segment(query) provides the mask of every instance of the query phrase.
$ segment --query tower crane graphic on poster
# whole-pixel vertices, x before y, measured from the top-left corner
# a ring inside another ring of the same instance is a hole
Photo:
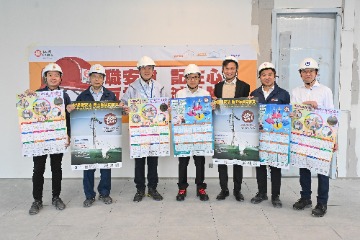
[[[257,99],[239,98],[234,99],[216,99],[216,108],[214,112],[214,137],[215,149],[213,159],[213,164],[225,164],[230,165],[235,164],[247,166],[260,166],[259,157],[259,141],[258,108]]]
[[[202,156],[212,156],[214,152],[212,118],[211,96],[205,96],[203,97],[176,98],[171,100],[172,131],[174,155],[176,157],[181,157],[197,155]]]
[[[121,140],[122,132],[122,109],[119,105],[119,102],[110,102],[74,102],[75,110],[72,111],[70,115],[72,129],[71,140],[71,166],[73,170],[85,170],[99,168],[122,168],[122,144]]]
[[[50,91],[36,92],[32,94],[18,94],[17,96],[16,105],[17,109],[21,135],[22,149],[22,155],[26,157],[45,155],[47,154],[62,153],[66,151],[67,135],[65,108],[63,94],[63,90],[58,90],[54,91]]]
[[[259,155],[261,165],[268,165],[280,168],[289,169],[289,158],[291,126],[291,120],[290,115],[291,109],[291,105],[263,104],[259,104],[259,130],[260,134]]]
[[[291,164],[300,168],[307,168],[314,171],[316,173],[329,176],[330,172],[331,162],[333,154],[333,149],[336,142],[339,123],[338,124],[339,114],[339,110],[333,109],[325,109],[319,108],[315,109],[308,105],[298,104],[293,104],[293,113],[294,115],[292,123],[292,127],[290,147],[290,158]]]
[[[129,99],[128,103],[130,111],[129,114],[130,148],[130,158],[138,158],[150,156],[170,156],[170,141],[169,118],[168,108],[169,100],[168,98],[150,98],[148,99]]]

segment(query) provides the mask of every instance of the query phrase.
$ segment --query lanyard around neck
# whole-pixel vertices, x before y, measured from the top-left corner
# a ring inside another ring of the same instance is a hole
[[[143,90],[145,95],[146,95],[147,98],[152,98],[153,96],[153,89],[154,85],[152,81],[151,84],[152,84],[151,87],[150,97],[148,96],[146,91],[144,87],[141,82],[141,81],[140,79],[140,84]]]

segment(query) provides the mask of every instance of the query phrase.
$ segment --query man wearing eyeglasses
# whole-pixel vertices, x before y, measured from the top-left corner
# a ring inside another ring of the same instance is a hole
[[[201,72],[198,66],[194,64],[189,64],[184,71],[184,76],[186,80],[187,86],[176,93],[176,98],[198,97],[203,96],[210,96],[209,92],[203,89],[199,88],[199,84],[201,79]],[[208,185],[204,183],[205,165],[205,156],[198,156],[194,155],[193,157],[196,169],[196,174],[195,183],[197,186],[197,194],[201,201],[208,201],[209,198],[205,190]],[[179,157],[179,173],[178,186],[179,190],[175,200],[180,201],[184,201],[187,194],[186,190],[189,185],[187,182],[187,167],[189,163],[190,157]]]
[[[116,95],[114,93],[103,86],[105,80],[106,74],[105,69],[101,64],[96,64],[90,67],[89,74],[90,82],[91,86],[80,94],[75,101],[117,101]],[[111,186],[111,169],[100,169],[100,181],[98,185],[97,189],[99,193],[99,200],[103,201],[106,204],[111,204],[113,201],[110,196]],[[96,169],[90,169],[88,170],[84,170],[83,177],[83,186],[86,199],[83,203],[83,207],[91,207],[95,201],[96,192],[94,190],[94,174]],[[75,108],[73,106],[69,106],[67,109],[71,111]],[[100,122],[98,119],[94,119],[92,120]]]
[[[239,66],[238,62],[236,58],[232,56],[227,56],[224,60],[222,64],[222,72],[224,81],[220,82],[215,85],[214,94],[216,98],[233,98],[248,97],[250,92],[250,85],[242,81],[237,78],[237,74]],[[241,187],[243,175],[243,167],[240,165],[233,165],[233,178],[234,186],[233,193],[237,201],[244,201],[244,198],[241,192]],[[228,184],[228,172],[227,165],[223,164],[219,164],[218,168],[220,183],[221,190],[216,199],[219,200],[223,200],[229,195]]]
[[[166,97],[165,91],[163,86],[157,81],[153,79],[155,63],[151,58],[147,56],[143,56],[137,63],[137,67],[140,73],[140,77],[130,85],[121,100],[128,106],[128,100],[137,98],[142,99],[157,98],[162,97]],[[145,184],[145,164],[147,159],[148,173],[147,172],[148,185],[148,195],[157,201],[163,200],[162,195],[156,190],[159,181],[157,168],[158,166],[158,156],[149,156],[141,158],[135,158],[135,176],[134,181],[136,185],[137,191],[134,197],[133,202],[140,202],[144,198],[146,185]],[[126,107],[125,110],[128,114],[130,108]]]
[[[315,108],[323,108],[332,109],[334,108],[333,99],[333,95],[331,89],[319,83],[316,79],[319,68],[318,63],[312,58],[306,58],[299,64],[299,72],[304,84],[292,90],[291,103],[300,103],[309,105]],[[302,189],[301,193],[301,198],[293,205],[293,209],[298,210],[303,210],[312,207],[311,194],[311,170],[304,168],[300,168],[300,184]],[[329,177],[318,173],[318,189],[317,204],[312,211],[312,216],[317,217],[322,217],[326,214],[329,190]],[[337,144],[335,144],[334,151],[337,151]]]

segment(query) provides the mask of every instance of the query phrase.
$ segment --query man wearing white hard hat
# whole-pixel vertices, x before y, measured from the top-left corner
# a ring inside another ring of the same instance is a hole
[[[33,157],[34,166],[32,179],[33,183],[33,195],[34,201],[29,211],[29,215],[34,215],[38,213],[43,206],[42,198],[43,196],[44,175],[47,155]],[[62,163],[63,153],[58,153],[56,154],[50,154],[50,158],[52,177],[52,204],[56,209],[61,210],[65,209],[65,205],[60,197],[62,176]],[[50,63],[43,69],[42,73],[42,77],[46,87],[36,90],[38,91],[47,91],[60,90],[59,87],[62,81],[63,72],[61,68],[58,64],[54,63]],[[70,117],[69,112],[66,111],[66,121],[68,138],[70,139]],[[65,106],[71,105],[71,101],[67,93],[64,92],[63,95]],[[69,146],[69,140],[66,145]],[[32,91],[28,90],[27,92],[29,93]]]
[[[143,56],[137,63],[137,67],[141,76],[131,84],[129,85],[127,90],[123,96],[121,100],[128,106],[128,99],[137,99],[135,98],[144,99],[153,98],[166,97],[165,91],[163,86],[152,78],[154,73],[155,62],[151,58],[147,56]],[[146,157],[140,158],[135,158],[135,176],[134,181],[136,185],[137,191],[134,197],[133,202],[141,202],[145,194],[145,163],[147,158],[148,173],[147,175],[148,183],[148,195],[152,197],[154,200],[159,201],[164,200],[160,193],[156,190],[158,183],[158,173],[157,169],[158,165],[158,156],[150,156]]]
[[[250,92],[250,85],[241,80],[238,79],[237,76],[239,65],[238,61],[235,57],[231,56],[227,56],[224,60],[222,64],[222,72],[224,81],[220,82],[215,85],[214,94],[216,98],[233,98],[248,97]],[[218,167],[219,177],[221,190],[216,199],[219,200],[223,200],[229,195],[228,182],[228,169],[227,165],[223,164],[219,164]],[[234,186],[233,193],[237,201],[244,201],[244,198],[241,192],[241,187],[243,176],[243,167],[240,165],[233,165],[233,178]]]
[[[249,96],[257,97],[259,103],[264,104],[290,104],[290,97],[289,93],[285,90],[279,87],[275,81],[276,77],[276,72],[275,67],[272,63],[268,62],[264,62],[259,66],[258,71],[258,75],[261,82],[261,86],[252,92]],[[251,200],[252,204],[257,204],[265,200],[268,200],[267,191],[267,170],[266,165],[261,165],[258,167],[256,167],[256,173],[258,188],[258,193]],[[270,165],[271,177],[271,191],[272,195],[271,197],[272,205],[276,208],[281,208],[282,204],[280,199],[281,175],[281,169]]]
[[[116,95],[111,91],[107,89],[103,86],[106,76],[105,68],[99,64],[95,64],[91,66],[89,72],[90,86],[77,97],[76,101],[117,101]],[[111,185],[111,169],[100,169],[100,181],[98,185],[97,189],[99,193],[99,200],[103,201],[106,204],[112,204],[112,198],[110,197]],[[84,170],[83,175],[83,186],[86,199],[83,203],[83,207],[91,207],[95,201],[96,193],[94,190],[94,179],[95,169],[90,169],[88,170]]]
[[[184,71],[184,76],[186,80],[187,86],[176,93],[176,98],[198,97],[205,96],[210,96],[210,92],[198,87],[201,79],[201,72],[198,66],[194,64],[189,64]],[[198,156],[194,155],[193,157],[196,169],[196,174],[195,183],[197,186],[197,190],[196,192],[199,197],[201,201],[205,201],[210,200],[205,190],[208,185],[204,183],[205,175],[205,156]],[[187,181],[187,167],[189,163],[190,157],[179,157],[179,169],[178,186],[179,190],[175,200],[180,201],[184,201],[187,194],[186,190],[189,185]]]
[[[334,108],[333,99],[333,95],[331,89],[319,83],[316,79],[319,69],[318,63],[312,58],[305,58],[299,65],[299,72],[304,84],[292,90],[291,103],[300,103],[310,105],[314,108],[323,108],[332,109]],[[296,210],[302,210],[306,208],[312,207],[311,194],[311,170],[304,168],[300,168],[300,184],[302,189],[300,192],[301,198],[292,206]],[[317,204],[312,211],[312,216],[321,217],[325,215],[327,211],[327,207],[329,188],[329,177],[318,173],[318,189]],[[334,146],[334,152],[337,148],[337,145]]]

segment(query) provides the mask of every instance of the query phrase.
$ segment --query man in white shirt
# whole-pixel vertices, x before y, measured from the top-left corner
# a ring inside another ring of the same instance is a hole
[[[144,56],[137,62],[137,67],[140,73],[140,77],[136,81],[129,85],[128,89],[123,96],[121,100],[128,106],[128,99],[137,99],[135,98],[144,99],[153,98],[166,97],[163,86],[158,82],[152,79],[154,72],[155,63],[150,57]],[[142,200],[145,195],[145,162],[147,158],[148,172],[147,176],[148,180],[148,195],[152,197],[155,201],[160,201],[164,199],[156,189],[158,182],[158,174],[157,170],[158,162],[158,156],[149,156],[147,157],[139,158],[135,158],[135,176],[134,181],[136,185],[137,191],[134,197],[133,201],[138,202]]]
[[[311,105],[314,108],[334,108],[332,91],[327,87],[319,83],[316,79],[319,68],[318,64],[313,58],[306,58],[299,64],[299,73],[304,83],[305,84],[296,88],[292,91],[291,103],[299,103]],[[296,210],[302,210],[306,208],[312,207],[311,194],[311,173],[309,169],[304,168],[300,168],[300,183],[302,190],[300,193],[302,197],[292,206]],[[318,173],[318,188],[317,205],[312,211],[312,216],[318,217],[322,217],[326,214],[329,189],[329,177]],[[334,151],[335,151],[337,147],[335,144]]]
[[[187,86],[176,93],[176,98],[198,97],[201,96],[210,96],[209,92],[200,88],[199,87],[200,80],[201,74],[200,70],[198,66],[194,64],[190,64],[185,68],[184,75],[186,80]],[[197,194],[201,201],[205,201],[210,200],[205,190],[207,185],[204,183],[205,163],[205,156],[198,156],[194,155],[193,157],[196,168],[196,175],[195,182],[197,186]],[[185,200],[186,194],[186,190],[189,185],[187,182],[187,165],[188,167],[190,157],[179,157],[179,180],[178,185],[179,191],[176,197],[176,201],[181,201]]]

